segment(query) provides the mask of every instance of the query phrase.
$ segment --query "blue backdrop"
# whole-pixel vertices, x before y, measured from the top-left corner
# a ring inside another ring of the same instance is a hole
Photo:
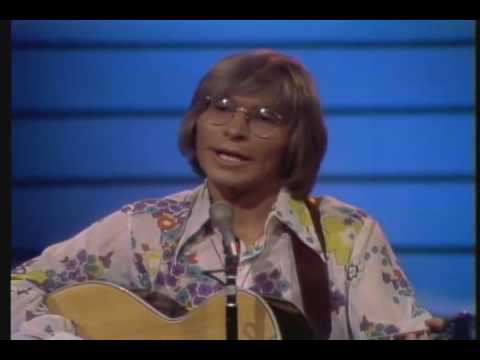
[[[364,209],[379,220],[393,245],[422,303],[436,313],[449,316],[462,310],[475,311],[474,262],[474,21],[364,21],[13,21],[12,86],[13,247],[14,263],[32,256],[48,245],[69,238],[93,222],[131,201],[163,195],[190,187],[197,181],[176,147],[176,136],[182,116],[199,79],[220,58],[233,52],[260,47],[274,48],[300,59],[314,75],[326,113],[330,147],[315,189],[316,194],[330,194]]]

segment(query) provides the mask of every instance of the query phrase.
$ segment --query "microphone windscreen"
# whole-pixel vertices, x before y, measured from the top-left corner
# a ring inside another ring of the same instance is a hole
[[[225,248],[229,253],[235,257],[238,257],[238,250],[235,236],[233,232],[233,210],[227,202],[223,201],[217,201],[211,205],[210,210],[210,216],[213,227],[214,226],[219,230],[222,235]]]
[[[217,201],[211,205],[210,210],[210,217],[213,225],[217,227],[223,234],[225,230],[230,230],[232,225],[233,217],[233,211],[231,207],[227,202],[223,201]]]

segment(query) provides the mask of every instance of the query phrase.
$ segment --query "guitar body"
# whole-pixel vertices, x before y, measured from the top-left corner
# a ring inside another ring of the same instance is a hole
[[[117,285],[101,282],[84,282],[60,289],[50,294],[46,300],[50,312],[63,316],[73,321],[80,337],[88,339],[133,339],[158,340],[162,339],[177,340],[219,340],[226,339],[226,296],[224,292],[220,292],[210,297],[198,308],[175,317],[168,316],[133,293]],[[240,340],[312,339],[313,334],[306,320],[300,310],[292,304],[277,298],[263,298],[252,292],[238,289],[237,298],[238,320],[238,335]]]

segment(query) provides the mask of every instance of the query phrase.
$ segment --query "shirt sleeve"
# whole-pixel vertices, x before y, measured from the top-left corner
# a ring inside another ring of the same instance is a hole
[[[75,333],[75,327],[70,320],[54,314],[50,314],[45,302],[45,298],[50,292],[70,284],[91,280],[98,280],[111,282],[128,287],[134,281],[131,271],[130,248],[130,213],[123,211],[117,211],[90,226],[71,239],[49,246],[39,256],[24,263],[14,269],[11,275],[11,339],[71,339],[78,338]]]
[[[380,225],[375,221],[371,219],[365,226],[362,235],[354,248],[352,259],[346,269],[348,288],[349,312],[350,324],[353,337],[357,339],[370,339],[423,330],[427,328],[425,321],[431,318],[431,314],[419,305],[416,300],[413,288],[392,249]]]

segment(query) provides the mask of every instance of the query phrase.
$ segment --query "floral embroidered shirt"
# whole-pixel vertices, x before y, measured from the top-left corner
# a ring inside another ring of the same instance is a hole
[[[139,201],[128,205],[90,226],[72,238],[46,248],[39,256],[24,263],[13,270],[11,285],[11,330],[13,339],[77,339],[73,322],[58,315],[49,314],[45,302],[45,295],[57,289],[78,282],[93,280],[108,281],[131,290],[142,290],[164,294],[190,311],[224,287],[224,256],[221,234],[211,226],[209,217],[210,197],[205,183],[192,190],[181,192],[164,198]],[[366,339],[423,329],[430,313],[417,304],[412,288],[379,224],[362,210],[329,196],[323,197],[319,205],[320,219],[326,243],[326,252],[321,246],[316,234],[310,214],[304,202],[293,199],[287,190],[282,189],[266,221],[264,236],[251,247],[241,244],[237,283],[239,288],[251,290],[259,294],[281,297],[303,310],[290,234],[294,234],[328,263],[332,322],[331,339]]]

